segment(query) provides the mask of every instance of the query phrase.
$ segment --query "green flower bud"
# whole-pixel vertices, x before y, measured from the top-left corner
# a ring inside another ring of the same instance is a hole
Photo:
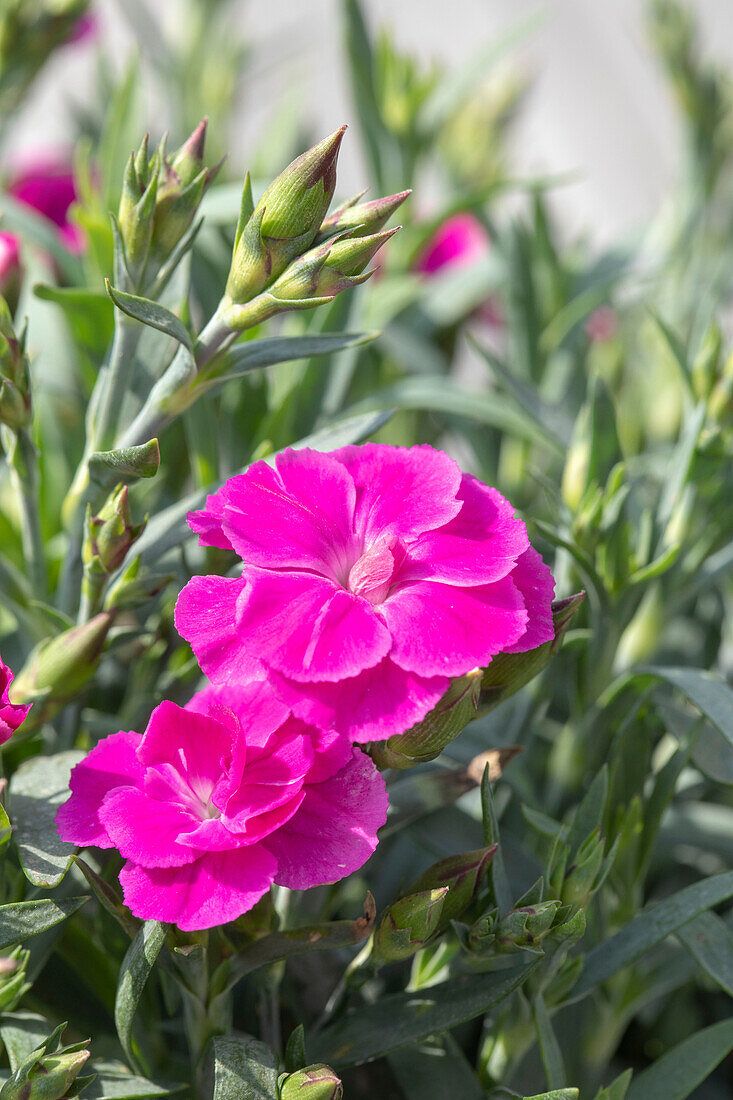
[[[107,576],[116,571],[124,560],[128,551],[144,530],[147,520],[137,525],[132,524],[127,486],[119,484],[109,496],[98,515],[92,516],[88,509],[86,521],[86,535],[83,547],[83,559],[86,567],[100,568]]]
[[[335,187],[337,158],[345,127],[341,127],[289,165],[266,190],[253,212],[248,216],[248,202],[244,202],[236,236],[231,268],[225,294],[235,304],[246,303],[282,274],[286,267],[312,245],[330,203]]]
[[[481,685],[482,671],[478,668],[462,677],[455,679],[441,700],[425,718],[403,734],[394,736],[383,742],[371,743],[369,752],[378,768],[384,769],[389,767],[403,769],[434,759],[455,739],[476,715]]]
[[[107,610],[137,607],[151,600],[175,579],[174,574],[153,573],[146,568],[140,571],[141,563],[139,557],[135,557],[108,589],[104,601],[104,606]]]
[[[341,1081],[330,1067],[324,1064],[315,1064],[287,1076],[282,1083],[280,1093],[280,1100],[343,1100],[343,1087]]]
[[[392,229],[366,237],[339,239],[330,244],[326,242],[295,260],[272,286],[268,293],[274,298],[285,301],[321,297],[332,297],[344,290],[367,280],[373,272],[363,273],[366,266],[380,248],[398,229]]]
[[[657,650],[665,623],[664,599],[661,585],[657,582],[650,585],[643,597],[635,614],[621,635],[616,653],[614,664],[615,671],[622,671],[650,658]]]
[[[449,887],[445,886],[438,889],[431,889],[398,899],[385,911],[374,933],[373,954],[376,960],[387,962],[404,960],[415,954],[436,932],[440,924],[441,914]]]
[[[406,897],[424,891],[446,887],[448,892],[444,899],[439,922],[434,931],[441,932],[448,928],[451,921],[460,917],[473,900],[486,873],[498,845],[493,845],[476,850],[448,857],[436,863],[429,868],[403,892]]]
[[[83,624],[71,628],[53,638],[43,640],[31,653],[26,663],[14,680],[10,689],[11,703],[20,704],[45,700],[64,700],[74,695],[93,675],[102,652],[107,635],[114,618],[114,613],[108,611],[100,614]]]
[[[89,1058],[90,1052],[85,1043],[59,1049],[59,1037],[63,1029],[63,1024],[15,1070],[0,1090],[0,1100],[64,1100],[75,1083],[84,1085],[81,1079],[77,1081],[78,1075]],[[86,1079],[86,1083],[90,1082],[91,1077]]]
[[[31,404],[30,377],[28,361],[25,351],[25,331],[19,338],[16,334],[10,310],[4,298],[0,295],[0,422],[17,431],[27,426],[31,419]]]
[[[545,668],[561,646],[565,633],[585,598],[585,592],[581,591],[569,597],[554,601],[552,605],[553,624],[555,635],[553,640],[527,652],[515,654],[499,653],[483,673],[479,703],[479,712],[484,713],[492,709],[522,688]]]
[[[714,422],[722,425],[729,424],[733,416],[733,353],[726,360],[720,377],[714,387],[710,396],[708,407],[710,417]]]
[[[206,190],[218,172],[222,162],[209,169],[204,166],[204,154],[207,124],[206,118],[196,128],[184,144],[171,157],[162,159],[161,174],[156,199],[151,248],[153,259],[160,265],[169,256],[190,227]]]
[[[152,238],[162,149],[156,149],[152,158],[148,159],[148,135],[145,135],[137,154],[131,153],[126,166],[117,220],[124,247],[127,267],[134,284],[138,284],[146,264]]]
[[[334,235],[348,233],[350,239],[374,234],[382,229],[392,215],[411,193],[410,189],[396,194],[364,203],[357,202],[363,195],[358,195],[337,208],[323,221],[316,239],[317,244]]]
[[[566,869],[561,894],[563,904],[584,906],[592,895],[594,886],[603,862],[605,843],[600,834],[600,830],[596,827],[580,847],[571,866]]]
[[[718,373],[723,340],[722,333],[717,323],[713,322],[709,327],[699,351],[693,363],[691,373],[692,387],[696,397],[700,400],[707,400],[712,392]]]
[[[6,1012],[13,1011],[21,999],[31,988],[33,984],[26,980],[26,969],[30,952],[18,946],[10,955],[0,956],[0,1012]]]

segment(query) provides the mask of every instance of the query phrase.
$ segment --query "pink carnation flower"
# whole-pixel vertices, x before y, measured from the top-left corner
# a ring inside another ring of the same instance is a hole
[[[252,907],[274,882],[295,889],[335,882],[363,865],[377,845],[377,830],[386,820],[387,800],[384,782],[369,758],[334,734],[324,734],[295,719],[263,681],[233,688],[207,687],[185,709],[164,701],[154,711],[144,735],[123,731],[104,738],[71,773],[71,797],[58,811],[56,822],[60,837],[77,845],[118,849],[126,861],[119,875],[126,904],[137,917],[174,923],[187,932],[230,922]]]
[[[30,709],[30,705],[16,705],[11,703],[9,699],[9,690],[14,678],[13,671],[0,659],[0,744],[5,743],[23,723]]]
[[[451,679],[488,664],[496,653],[531,650],[553,637],[551,609],[554,581],[509,504],[497,491],[464,474],[449,456],[426,445],[407,449],[368,443],[325,454],[305,449],[284,451],[272,466],[259,461],[244,474],[230,479],[188,522],[203,544],[233,549],[245,562],[241,578],[194,577],[180,594],[176,610],[176,628],[190,642],[203,669],[211,680],[230,683],[264,674],[298,717],[323,729],[334,728],[354,741],[382,740],[419,722],[445,693]]]
[[[78,198],[73,174],[67,165],[45,157],[35,161],[16,174],[8,186],[8,192],[18,201],[37,211],[56,226],[62,239],[69,251],[78,254],[84,250],[84,238],[81,229],[69,221],[68,214],[70,207]]]
[[[482,224],[472,214],[465,212],[448,217],[438,228],[425,247],[416,264],[416,271],[432,276],[443,269],[467,266],[476,262],[488,253],[490,245],[488,235]]]

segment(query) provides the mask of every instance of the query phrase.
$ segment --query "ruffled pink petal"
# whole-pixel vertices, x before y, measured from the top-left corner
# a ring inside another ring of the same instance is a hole
[[[308,725],[314,749],[314,760],[305,780],[306,784],[320,783],[329,778],[344,767],[351,757],[352,753],[352,747],[350,741],[340,733],[333,729],[323,730]]]
[[[234,550],[223,530],[223,515],[225,500],[223,490],[219,490],[217,493],[207,496],[205,508],[188,513],[187,521],[191,531],[199,536],[199,545],[204,546],[210,546],[228,550]]]
[[[355,748],[350,762],[334,776],[322,783],[308,786],[302,806],[288,824],[267,839],[267,846],[277,857],[278,865],[275,882],[292,889],[302,889],[338,881],[363,865],[375,849],[378,841],[377,832],[386,820],[388,801],[384,780],[370,759]]]
[[[57,831],[62,839],[81,847],[90,846],[109,848],[114,846],[99,817],[100,808],[106,795],[120,786],[137,785],[142,782],[144,770],[137,757],[137,751],[142,739],[138,733],[121,731],[104,739],[72,770],[70,780],[71,797],[57,810],[56,821]]]
[[[184,780],[195,796],[205,802],[209,800],[214,789],[231,762],[235,746],[240,740],[244,740],[239,722],[231,711],[221,707],[215,718],[188,710],[169,701],[164,701],[153,711],[138,752],[141,763],[150,766],[170,765]],[[144,860],[130,856],[140,863]]]
[[[8,693],[14,678],[13,671],[0,659],[0,744],[5,743],[22,724],[31,708],[31,704],[25,705],[12,704],[9,700]]]
[[[425,533],[409,546],[409,557],[399,574],[400,579],[423,578],[470,586],[492,583],[508,575],[529,544],[524,523],[515,516],[513,506],[496,490],[486,486],[471,476],[464,474],[458,496],[463,503],[459,514],[443,527]]]
[[[145,869],[133,863],[126,863],[119,874],[125,902],[134,915],[142,919],[152,919],[176,924],[182,931],[197,931],[231,922],[254,906],[272,885],[277,866],[276,859],[260,845],[223,852],[208,853],[195,862],[180,868]]]
[[[326,580],[307,573],[272,573],[249,568],[247,572],[249,583],[248,595],[240,607],[239,633],[249,649],[270,666],[296,680],[338,681],[377,664],[390,648],[390,636],[369,603]]]
[[[485,229],[475,216],[467,212],[461,212],[446,219],[438,228],[427,244],[416,264],[416,270],[427,275],[433,275],[444,269],[453,269],[473,264],[486,255],[490,247],[489,237]]]
[[[377,610],[384,618],[393,638],[392,659],[401,667],[425,676],[458,676],[489,663],[492,656],[518,641],[526,629],[528,617],[521,594],[508,576],[494,584],[474,588],[456,587],[430,581],[420,581],[407,585],[390,596]]]
[[[241,785],[231,796],[224,807],[228,818],[234,818],[240,815],[244,818],[278,807],[299,792],[312,763],[314,755],[313,743],[308,733],[301,725],[301,732],[294,735],[273,737],[265,750],[251,752]]]
[[[224,489],[224,533],[245,563],[267,568],[314,569],[334,578],[348,571],[348,561],[356,545],[352,531],[355,490],[353,481],[343,466],[329,455],[305,449],[286,451],[277,457],[275,469],[263,461],[255,464],[243,475],[229,482]]]
[[[399,667],[387,656],[379,665],[356,676],[336,683],[296,683],[283,677],[274,678],[275,687],[297,715],[310,724],[326,729],[333,728],[348,741],[363,742],[386,739],[395,734],[400,734],[422,719],[438,702],[449,686],[449,679],[443,676],[423,677]]]
[[[245,578],[224,578],[216,576],[199,576],[192,578],[179,594],[175,611],[175,624],[178,631],[191,645],[204,673],[212,679],[222,681],[246,681],[264,677],[264,672],[260,663],[243,646],[237,631],[238,605],[244,601],[247,583]]]
[[[393,535],[408,539],[448,523],[460,511],[460,502],[456,499],[461,483],[461,471],[455,462],[446,454],[426,445],[404,448],[369,443],[361,446],[347,446],[332,453],[343,464],[352,476],[357,489],[357,500],[354,525],[366,548],[381,535]]]
[[[272,734],[286,722],[290,715],[290,709],[273,691],[265,679],[246,682],[209,684],[192,697],[185,708],[204,714],[210,714],[213,708],[221,706],[227,707],[237,716],[244,731],[249,748],[265,745]]]
[[[147,867],[177,867],[193,861],[198,854],[178,842],[179,835],[194,828],[197,824],[196,818],[175,803],[156,801],[137,788],[128,786],[118,788],[106,794],[99,811],[99,818],[110,840],[125,859],[131,859]]]
[[[510,577],[523,597],[529,616],[526,631],[515,643],[504,647],[506,652],[514,653],[525,652],[554,639],[554,630],[552,614],[552,601],[554,596],[555,584],[552,573],[539,554],[533,547],[529,547],[519,559]]]

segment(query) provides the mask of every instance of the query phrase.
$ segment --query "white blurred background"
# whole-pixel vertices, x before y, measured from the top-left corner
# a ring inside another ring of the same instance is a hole
[[[481,44],[535,13],[537,23],[511,55],[534,78],[513,139],[514,164],[524,172],[573,173],[573,180],[558,192],[555,203],[569,231],[586,230],[601,242],[641,229],[656,211],[676,171],[681,153],[673,103],[645,35],[643,0],[467,0],[364,0],[364,10],[372,26],[390,25],[400,46],[427,60],[437,59],[449,66],[460,66]],[[246,167],[248,147],[260,136],[285,85],[315,133],[326,132],[353,117],[340,51],[340,0],[241,0],[230,8],[238,23],[236,30],[253,46],[254,65],[243,83],[241,107],[230,140],[233,164]],[[93,88],[94,46],[86,43],[64,48],[48,65],[15,129],[10,146],[15,151],[62,146],[71,133],[69,104],[87,102]],[[733,0],[692,0],[711,57],[733,63]],[[120,62],[136,46],[123,8],[126,0],[96,0],[101,36]],[[145,3],[172,36],[180,30],[182,6],[179,0],[135,0]],[[343,190],[357,189],[362,169],[354,146],[344,145],[339,172]],[[150,126],[155,131],[156,92],[151,89],[148,99]]]

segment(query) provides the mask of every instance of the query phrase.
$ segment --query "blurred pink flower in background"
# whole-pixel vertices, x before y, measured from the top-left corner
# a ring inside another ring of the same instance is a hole
[[[94,13],[90,11],[84,15],[78,20],[73,29],[71,34],[67,40],[66,44],[69,45],[88,40],[96,36],[100,23],[99,17]]]
[[[447,218],[438,228],[422,251],[415,265],[417,271],[427,275],[433,275],[444,269],[468,266],[485,256],[490,248],[490,240],[485,229],[475,216],[466,211]]]
[[[0,231],[0,294],[7,299],[13,296],[18,286],[20,275],[20,250],[18,238],[13,234],[6,232]]]
[[[9,699],[9,690],[14,678],[13,672],[3,661],[0,656],[0,744],[6,742],[21,725],[24,721],[30,709],[30,705],[16,705],[11,703]]]
[[[606,343],[613,339],[618,330],[618,315],[612,307],[607,305],[603,305],[596,308],[588,317],[585,323],[585,331],[592,343]]]
[[[74,255],[84,251],[84,235],[80,228],[69,221],[69,209],[78,197],[73,174],[68,162],[45,155],[40,155],[14,174],[7,187],[7,191],[19,202],[33,209],[53,223],[58,229],[64,244]]]

